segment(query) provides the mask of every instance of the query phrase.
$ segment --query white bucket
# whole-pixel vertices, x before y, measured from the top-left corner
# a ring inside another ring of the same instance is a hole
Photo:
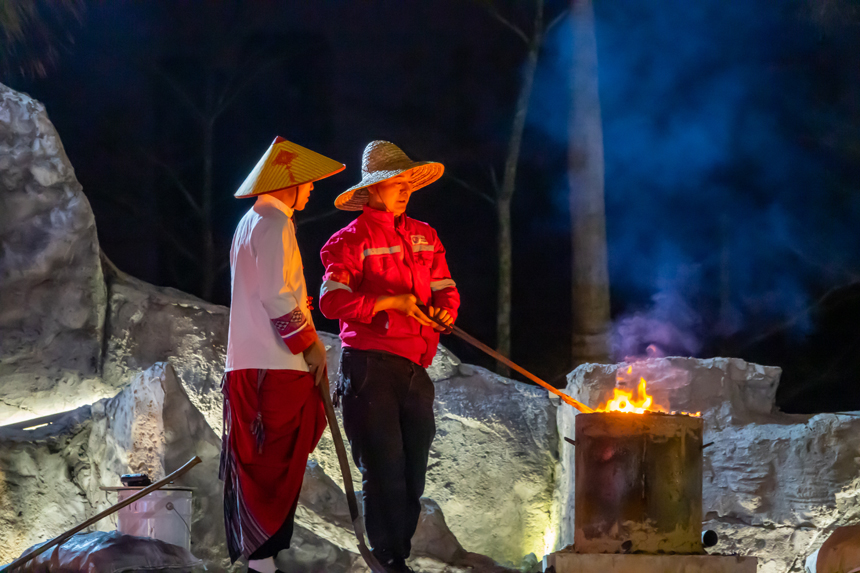
[[[180,488],[158,489],[118,511],[118,531],[124,534],[157,539],[190,550],[190,532],[192,512],[192,493],[190,489]],[[141,488],[117,488],[119,501],[123,501],[138,492]]]

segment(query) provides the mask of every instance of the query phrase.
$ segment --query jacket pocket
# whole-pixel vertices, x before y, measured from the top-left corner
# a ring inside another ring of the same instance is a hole
[[[391,259],[391,255],[374,255],[366,258],[365,267],[366,265],[365,274],[367,275],[379,277],[383,277],[393,268],[393,262]]]
[[[432,265],[433,261],[433,253],[424,251],[414,253],[414,260],[417,266],[429,269]]]

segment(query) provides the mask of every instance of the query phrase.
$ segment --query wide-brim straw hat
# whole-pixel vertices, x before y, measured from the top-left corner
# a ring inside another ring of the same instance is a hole
[[[345,165],[278,136],[263,155],[254,168],[233,196],[239,198],[252,197],[323,179],[344,170]]]
[[[334,204],[338,209],[348,211],[357,211],[362,209],[369,199],[369,193],[366,188],[370,186],[405,173],[409,175],[413,191],[428,185],[441,177],[444,171],[444,167],[441,163],[429,161],[416,162],[411,160],[399,147],[387,141],[376,140],[370,143],[365,148],[362,159],[362,179],[359,184],[349,188],[337,197]]]

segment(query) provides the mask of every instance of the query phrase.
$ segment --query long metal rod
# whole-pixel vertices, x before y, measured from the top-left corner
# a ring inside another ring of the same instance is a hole
[[[50,541],[40,546],[29,553],[20,557],[2,569],[0,573],[10,572],[35,557],[53,547],[63,543],[75,534],[96,522],[110,515],[143,497],[167,485],[172,481],[185,473],[193,467],[202,462],[199,457],[195,456],[184,465],[166,477],[150,485],[124,500],[110,507],[93,517],[85,521]]]
[[[387,573],[367,547],[364,539],[365,529],[359,510],[348,459],[340,430],[330,395],[327,372],[323,376],[319,386],[329,427],[331,432],[342,476],[350,514],[360,554],[373,573]]]
[[[451,333],[484,352],[503,364],[513,369],[550,392],[558,396],[565,403],[584,413],[591,413],[595,411],[586,405],[576,400],[567,394],[557,389],[518,365],[503,355],[484,344],[467,333],[457,326],[448,327],[439,321],[435,321],[441,325],[451,329]]]

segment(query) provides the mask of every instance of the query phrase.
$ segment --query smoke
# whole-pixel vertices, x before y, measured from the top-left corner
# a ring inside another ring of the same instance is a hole
[[[845,53],[844,41],[823,42],[818,24],[794,4],[757,0],[741,3],[671,0],[657,4],[621,0],[596,4],[599,76],[604,134],[606,212],[611,286],[615,313],[613,345],[616,358],[643,355],[651,344],[653,352],[697,355],[716,338],[751,338],[776,325],[789,323],[795,336],[803,336],[812,327],[807,310],[822,290],[860,276],[860,226],[854,224],[860,214],[860,187],[854,152],[860,137],[846,134],[845,118],[853,108],[851,94],[860,93],[860,80],[849,57],[843,69],[820,69],[819,62],[828,55]],[[569,22],[561,24],[548,38],[537,74],[529,125],[562,149],[567,145],[572,34]],[[820,82],[836,75],[842,80],[823,95]],[[558,172],[557,190],[565,198],[568,191],[565,172]]]

